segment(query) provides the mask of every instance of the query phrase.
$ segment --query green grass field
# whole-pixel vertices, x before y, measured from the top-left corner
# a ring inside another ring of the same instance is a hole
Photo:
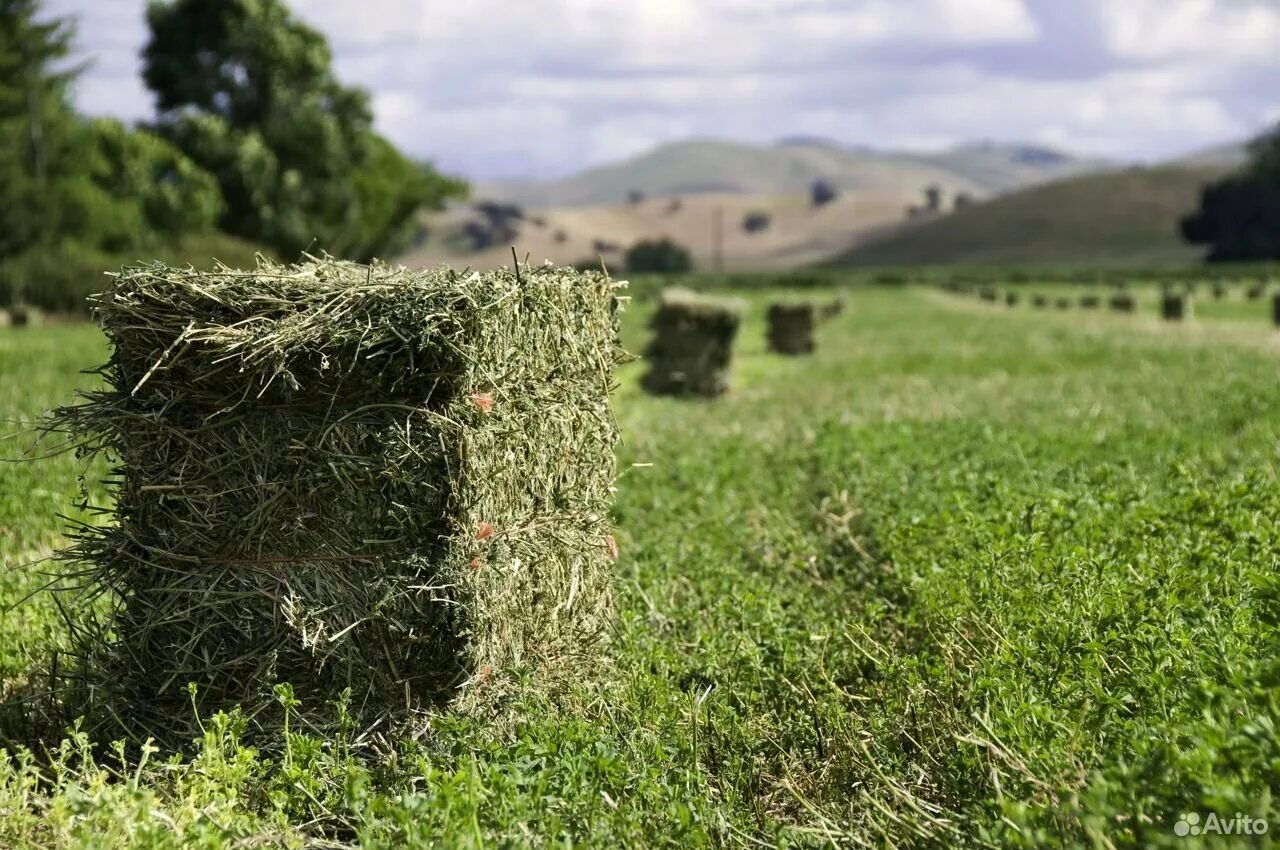
[[[1280,709],[1280,486],[1280,344],[1263,301],[1245,304],[1239,292],[1180,327],[1158,322],[1148,293],[1140,316],[998,307],[922,288],[855,289],[847,311],[822,329],[816,357],[784,360],[763,351],[763,293],[751,293],[734,394],[716,404],[646,398],[637,389],[642,363],[626,366],[615,404],[625,433],[617,501],[620,610],[609,665],[559,704],[521,703],[513,731],[497,737],[481,723],[443,716],[378,759],[355,755],[346,740],[316,740],[294,727],[256,750],[240,739],[241,717],[205,718],[206,735],[184,754],[95,750],[74,730],[35,754],[13,747],[0,763],[0,847],[513,846],[818,846],[1197,847],[1258,846],[1271,838],[1177,837],[1179,814],[1264,817],[1280,830],[1280,748],[1275,725]],[[0,464],[0,604],[0,688],[18,694],[65,635],[57,610],[30,561],[49,552],[79,492],[75,459]],[[0,415],[15,432],[93,379],[77,373],[106,355],[96,329],[74,325],[0,332]],[[648,306],[636,303],[626,316],[625,341],[641,350]],[[0,730],[21,734],[33,710],[0,706]],[[19,458],[29,436],[0,442],[2,457]]]

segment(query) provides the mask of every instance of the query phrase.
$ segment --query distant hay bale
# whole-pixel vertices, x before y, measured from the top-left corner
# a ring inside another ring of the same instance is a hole
[[[741,301],[709,297],[674,287],[665,291],[651,324],[655,336],[645,352],[649,368],[642,380],[642,387],[651,394],[660,395],[718,397],[729,390],[733,348],[745,307]]]
[[[1246,291],[1246,296],[1248,300],[1253,301],[1261,300],[1266,293],[1267,287],[1264,281],[1259,281],[1250,285]]]
[[[997,302],[998,296],[996,289],[992,287],[984,287],[979,292],[980,299],[986,302],[993,303]]]
[[[1277,293],[1272,296],[1272,314],[1273,324],[1280,328],[1280,293]]]
[[[271,722],[274,684],[290,681],[312,729],[336,720],[331,703],[350,687],[349,708],[363,728],[436,704],[484,716],[527,670],[534,688],[553,692],[596,663],[611,620],[613,542],[607,526],[617,433],[608,398],[618,350],[616,286],[602,274],[547,267],[465,274],[447,270],[417,271],[323,260],[292,266],[263,265],[252,271],[126,267],[96,302],[96,313],[112,348],[104,389],[55,414],[49,426],[114,459],[115,524],[81,528],[65,558],[84,570],[88,599],[105,592],[116,601],[108,618],[83,636],[84,670],[96,673],[96,687],[125,702],[131,728],[190,739],[193,715],[184,686],[195,681],[201,714],[240,703],[257,724]]]
[[[1132,313],[1135,311],[1135,300],[1133,296],[1127,292],[1118,292],[1111,297],[1109,301],[1110,309],[1115,312]]]
[[[1161,297],[1161,317],[1167,321],[1180,321],[1192,318],[1192,297],[1188,294],[1181,294],[1173,292],[1168,292]]]
[[[1060,310],[1069,310],[1072,305],[1071,299],[1067,297],[1060,297],[1056,299],[1055,304],[1056,308]]]
[[[799,303],[775,303],[770,306],[767,313],[767,339],[769,350],[775,353],[787,355],[802,355],[811,353],[815,350],[814,332],[817,322],[817,311],[814,305],[808,302]]]
[[[839,293],[831,300],[823,303],[819,310],[819,318],[823,320],[830,320],[842,314],[846,308],[847,300],[844,293]]]
[[[8,309],[9,323],[14,327],[32,327],[41,325],[43,321],[43,315],[39,308],[29,305],[13,305]]]
[[[1031,301],[1033,308],[1042,309],[1049,307],[1049,300],[1047,296],[1042,294],[1034,294]]]
[[[1005,294],[1005,302],[1007,306],[1012,307],[1017,306],[1020,299],[1018,293],[1010,291]]]
[[[1092,294],[1087,294],[1080,297],[1079,304],[1081,308],[1090,310],[1097,309],[1101,306],[1101,299],[1098,295]]]
[[[1212,286],[1211,292],[1212,296],[1215,300],[1222,300],[1227,294],[1227,287],[1222,281],[1215,281]]]

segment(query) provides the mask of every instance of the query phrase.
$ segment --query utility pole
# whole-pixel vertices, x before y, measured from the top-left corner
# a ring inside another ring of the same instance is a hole
[[[724,268],[723,241],[724,237],[723,228],[724,211],[722,206],[717,205],[713,211],[713,267],[718,272],[722,272]]]

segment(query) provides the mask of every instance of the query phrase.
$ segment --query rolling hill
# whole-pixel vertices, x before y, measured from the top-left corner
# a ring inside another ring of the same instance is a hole
[[[847,147],[819,139],[797,137],[768,147],[713,140],[692,140],[668,144],[619,163],[589,170],[558,181],[493,183],[477,187],[476,196],[537,207],[590,206],[622,202],[633,189],[651,196],[685,196],[696,194],[786,195],[806,192],[816,179],[826,179],[841,190],[918,195],[927,185],[938,184],[948,196],[961,191],[982,198],[1008,190],[1103,168],[1105,163],[1030,145],[983,143],[964,145],[936,154],[895,153]]]
[[[1119,169],[1060,181],[1011,193],[940,218],[907,226],[854,248],[839,258],[837,264],[867,266],[962,264],[1111,263],[1175,263],[1195,260],[1203,251],[1182,241],[1177,228],[1180,218],[1196,207],[1202,187],[1231,170],[1222,164]]]

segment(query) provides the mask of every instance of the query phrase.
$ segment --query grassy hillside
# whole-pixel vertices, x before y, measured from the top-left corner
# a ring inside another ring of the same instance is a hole
[[[624,250],[642,239],[671,236],[687,248],[700,268],[712,268],[715,252],[716,214],[723,216],[722,255],[727,269],[790,267],[819,263],[848,249],[867,233],[902,222],[905,208],[915,198],[890,192],[847,192],[822,208],[814,208],[805,194],[767,196],[734,194],[701,194],[683,198],[674,212],[668,199],[650,198],[638,204],[619,203],[594,206],[528,207],[514,238],[479,252],[469,247],[461,231],[476,215],[466,209],[426,216],[429,240],[398,260],[409,265],[430,267],[441,263],[485,269],[510,264],[513,245],[522,259],[527,254],[533,262],[574,263],[602,255],[611,268],[620,268]],[[748,234],[742,226],[745,215],[761,211],[772,218],[768,229]],[[602,252],[596,248],[598,240],[616,247]]]
[[[1106,172],[1052,183],[1003,196],[944,218],[903,228],[883,238],[870,241],[844,255],[838,262],[856,265],[1095,263],[1174,263],[1195,260],[1202,250],[1182,242],[1178,232],[1179,219],[1197,206],[1201,187],[1225,173],[1220,167],[1163,167]]]
[[[963,191],[980,197],[1013,188],[1098,168],[1099,162],[1024,146],[987,144],[965,146],[933,155],[886,152],[848,148],[806,139],[766,147],[707,139],[668,144],[618,164],[592,169],[563,180],[540,183],[514,183],[481,185],[475,194],[539,206],[601,205],[622,202],[632,189],[663,196],[705,193],[735,193],[753,195],[783,195],[807,191],[814,180],[822,178],[845,190],[901,194],[918,198],[927,185],[940,184],[948,197]]]
[[[761,315],[770,293],[752,295],[733,396],[713,404],[645,398],[636,387],[643,363],[624,368],[615,406],[625,433],[615,517],[622,554],[612,663],[562,704],[516,703],[517,726],[497,740],[479,723],[441,715],[373,759],[295,727],[258,750],[241,740],[236,717],[206,718],[204,735],[187,754],[94,751],[76,734],[36,755],[0,751],[0,847],[110,848],[603,846],[668,847],[1219,847],[1225,839],[1175,835],[1180,812],[1276,818],[1280,769],[1277,608],[1280,494],[1275,486],[1280,396],[1273,391],[1279,351],[1262,303],[1246,317],[1161,327],[1148,309],[1134,318],[997,308],[920,289],[855,290],[846,313],[822,328],[816,357],[785,360],[763,352]],[[27,595],[46,580],[30,561],[58,543],[63,511],[77,494],[76,463],[65,457],[0,466],[0,623],[0,696],[15,692],[62,639],[64,626],[48,594]],[[0,333],[0,418],[18,427],[93,379],[77,372],[105,356],[100,336],[86,325]],[[647,305],[628,310],[623,339],[633,351],[644,346]],[[0,731],[19,731],[38,706],[0,703]],[[16,459],[25,440],[0,440],[0,458]]]

